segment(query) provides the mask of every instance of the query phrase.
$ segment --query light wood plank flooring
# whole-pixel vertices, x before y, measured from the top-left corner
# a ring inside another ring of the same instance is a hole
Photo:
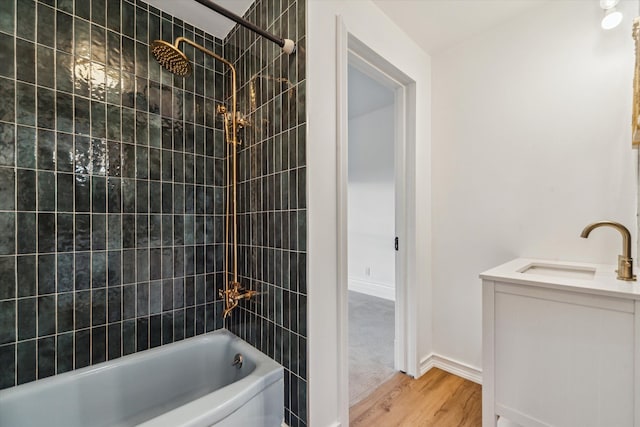
[[[398,426],[409,427],[481,427],[481,386],[469,381],[434,368],[420,378],[415,380],[401,373],[397,374],[362,401],[350,408],[350,427],[371,427],[375,426],[386,427]]]

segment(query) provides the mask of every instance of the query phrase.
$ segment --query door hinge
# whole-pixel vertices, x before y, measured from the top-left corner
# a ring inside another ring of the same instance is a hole
[[[395,250],[398,251],[399,249],[399,238],[397,237],[395,237]]]

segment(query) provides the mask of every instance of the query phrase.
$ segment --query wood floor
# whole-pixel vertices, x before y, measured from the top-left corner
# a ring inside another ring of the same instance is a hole
[[[350,427],[370,427],[374,426],[387,427],[397,426],[416,427],[481,427],[481,386],[435,368],[416,380],[400,373],[397,374],[373,392],[370,396],[350,408]]]

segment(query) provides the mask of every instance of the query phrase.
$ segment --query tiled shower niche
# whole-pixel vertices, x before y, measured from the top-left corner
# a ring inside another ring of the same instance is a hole
[[[214,117],[215,105],[224,99],[224,71],[218,63],[187,47],[186,52],[196,65],[191,78],[174,78],[151,59],[148,42],[160,38],[170,41],[181,34],[221,54],[223,42],[138,0],[3,0],[0,4],[0,362],[0,388],[6,388],[165,344],[222,327],[222,303],[216,295],[223,282],[223,233],[225,172],[223,132]]]
[[[285,366],[285,422],[292,427],[307,426],[307,359],[306,212],[306,158],[305,55],[306,13],[304,0],[258,0],[247,11],[245,18],[272,33],[295,40],[298,50],[292,55],[283,54],[277,45],[237,25],[224,40],[224,54],[237,68],[239,75],[238,109],[251,124],[239,133],[242,143],[238,152],[238,209],[239,277],[242,285],[260,292],[256,299],[240,302],[240,310],[235,310],[226,326],[233,332]]]

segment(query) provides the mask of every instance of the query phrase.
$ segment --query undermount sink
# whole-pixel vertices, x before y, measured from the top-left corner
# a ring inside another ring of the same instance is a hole
[[[596,272],[595,268],[574,266],[557,264],[531,263],[518,272],[525,274],[531,274],[555,277],[572,278],[577,279],[590,280],[594,278]]]

